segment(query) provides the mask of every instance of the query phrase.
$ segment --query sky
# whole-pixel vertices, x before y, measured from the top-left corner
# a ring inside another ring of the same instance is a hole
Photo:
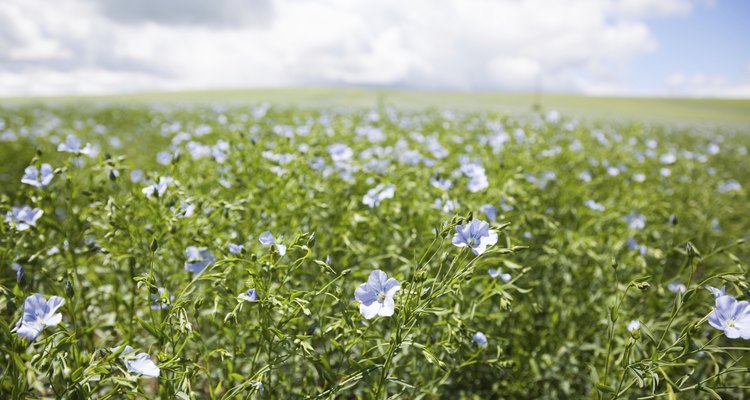
[[[0,10],[0,96],[74,95],[233,88],[316,87],[372,87],[461,91],[542,91],[596,95],[719,97],[750,98],[750,0],[233,0],[232,0],[4,0]]]

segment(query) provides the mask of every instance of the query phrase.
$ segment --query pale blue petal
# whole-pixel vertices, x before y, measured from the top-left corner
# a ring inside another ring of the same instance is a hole
[[[393,298],[396,292],[400,290],[400,284],[397,280],[393,278],[389,278],[385,283],[383,289],[385,292],[387,297]]]
[[[384,289],[385,284],[388,279],[386,273],[381,270],[375,270],[370,273],[368,280],[368,284],[374,289],[379,291]]]
[[[367,283],[362,283],[355,291],[355,299],[361,303],[366,304],[364,305],[369,305],[376,301],[378,296],[378,291]]]
[[[260,244],[267,245],[275,244],[275,238],[271,232],[269,231],[264,231],[259,237]]]
[[[391,297],[386,297],[378,313],[378,315],[385,317],[391,316],[393,315],[395,310],[395,306],[394,299]]]
[[[276,244],[275,246],[280,256],[284,256],[286,252],[287,248],[285,245],[280,244]]]
[[[371,319],[375,317],[379,312],[382,306],[382,303],[376,301],[368,305],[363,304],[365,303],[360,304],[360,314],[366,319]]]

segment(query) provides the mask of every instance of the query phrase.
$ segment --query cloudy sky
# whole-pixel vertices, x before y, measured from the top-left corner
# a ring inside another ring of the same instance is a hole
[[[0,9],[0,96],[121,93],[126,92],[218,88],[252,88],[318,86],[357,86],[425,89],[531,91],[540,83],[545,91],[599,94],[750,97],[750,0],[270,0],[3,0]]]

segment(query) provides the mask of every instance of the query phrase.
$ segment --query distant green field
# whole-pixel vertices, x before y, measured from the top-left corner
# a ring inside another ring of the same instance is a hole
[[[411,109],[422,109],[432,107],[465,110],[492,110],[520,114],[531,111],[534,104],[538,103],[546,110],[554,109],[566,114],[590,120],[637,120],[646,122],[693,125],[698,124],[716,125],[744,129],[750,127],[750,99],[709,99],[622,97],[598,97],[558,94],[544,94],[537,96],[531,93],[456,92],[334,88],[298,88],[292,89],[215,90],[197,91],[140,93],[108,96],[84,96],[33,98],[0,98],[0,105],[26,104],[38,102],[45,103],[117,102],[158,103],[250,103],[267,102],[284,106],[315,107],[345,107],[349,108],[372,107],[382,104]]]

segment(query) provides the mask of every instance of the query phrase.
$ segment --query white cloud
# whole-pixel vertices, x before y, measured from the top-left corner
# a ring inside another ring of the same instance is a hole
[[[746,98],[750,98],[750,70],[741,80],[730,80],[721,75],[714,75],[698,73],[686,74],[679,72],[672,74],[667,77],[667,95],[674,96],[705,97]]]
[[[7,0],[0,13],[0,93],[21,95],[28,94],[104,93],[125,91],[225,87],[271,87],[305,85],[372,85],[469,90],[476,89],[532,90],[541,81],[545,90],[606,94],[627,91],[623,84],[629,62],[659,47],[644,20],[652,16],[683,15],[692,9],[691,0],[574,0],[565,1],[527,0],[414,0],[407,2],[396,0],[367,1],[363,0],[258,0],[254,1],[220,0],[209,12],[201,2],[191,0],[173,15],[168,8],[139,0],[125,7],[117,1],[69,0],[50,8],[45,0]]]
[[[490,76],[493,80],[503,86],[513,89],[521,89],[531,87],[540,79],[540,75],[542,68],[539,62],[525,57],[509,57],[499,56],[492,59],[488,65]]]
[[[626,16],[639,18],[661,16],[684,15],[688,14],[693,8],[693,2],[689,0],[619,0],[615,6],[619,14]]]

